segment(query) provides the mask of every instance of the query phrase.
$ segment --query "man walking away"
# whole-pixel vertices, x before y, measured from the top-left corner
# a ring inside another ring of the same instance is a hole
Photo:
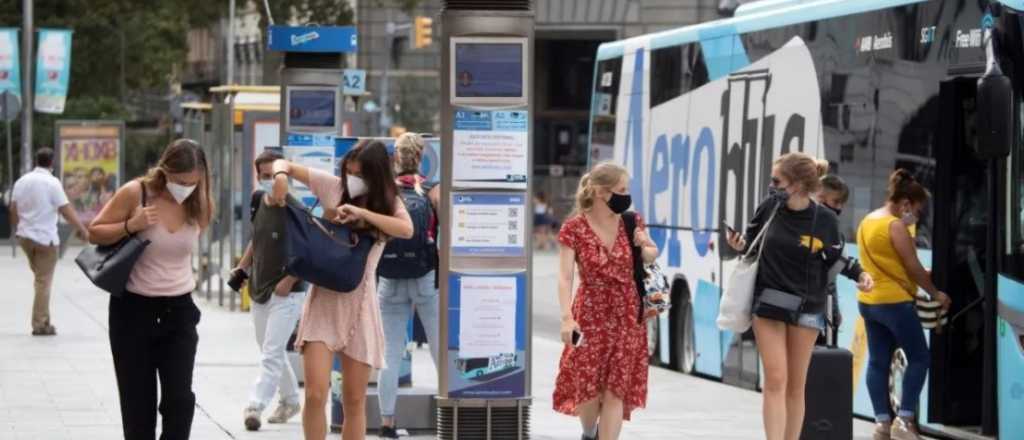
[[[49,148],[42,148],[36,152],[36,169],[20,177],[14,184],[10,214],[11,229],[15,231],[18,242],[28,258],[30,267],[34,274],[34,289],[35,293],[32,316],[32,335],[56,335],[56,329],[50,322],[49,305],[51,286],[58,256],[59,240],[57,225],[59,212],[67,222],[73,225],[81,238],[87,240],[89,234],[70,204],[60,182],[53,174],[52,170],[54,151]]]
[[[272,163],[284,157],[275,151],[265,151],[258,156],[254,162],[261,189],[253,194],[250,210],[253,227],[252,239],[235,272],[251,268],[250,292],[253,301],[251,310],[256,332],[256,338],[261,350],[261,371],[243,415],[246,428],[251,431],[258,430],[261,425],[261,415],[279,389],[280,404],[267,421],[273,424],[285,423],[300,412],[298,383],[288,359],[286,350],[289,339],[295,329],[301,313],[304,297],[305,283],[285,273],[285,208],[271,203]],[[288,202],[298,204],[297,200],[289,197]]]

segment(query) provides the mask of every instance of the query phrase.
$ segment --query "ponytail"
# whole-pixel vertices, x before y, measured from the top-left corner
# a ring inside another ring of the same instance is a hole
[[[908,199],[911,203],[918,204],[922,204],[926,202],[930,195],[926,188],[921,184],[917,180],[910,172],[905,169],[900,168],[895,170],[889,177],[888,194],[888,200],[893,203],[897,203]]]
[[[575,198],[576,200],[573,215],[581,214],[591,209],[594,204],[594,200],[597,188],[610,189],[619,183],[622,178],[628,177],[628,172],[622,166],[609,162],[602,162],[594,167],[591,171],[585,174],[581,177]]]

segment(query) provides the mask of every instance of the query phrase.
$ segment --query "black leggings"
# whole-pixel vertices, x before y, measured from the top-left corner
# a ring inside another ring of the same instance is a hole
[[[157,401],[157,377],[161,386],[159,409],[163,423],[161,440],[185,440],[189,438],[195,407],[195,396],[192,390],[192,377],[198,339],[196,328],[200,318],[200,312],[189,294],[172,297],[148,297],[126,292],[121,298],[111,297],[109,308],[109,327],[110,341],[119,393],[124,437],[129,440],[155,440]]]

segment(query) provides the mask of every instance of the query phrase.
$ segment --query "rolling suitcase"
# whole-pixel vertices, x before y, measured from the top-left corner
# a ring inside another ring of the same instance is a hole
[[[808,372],[805,393],[805,414],[801,440],[852,440],[853,408],[853,381],[852,377],[853,357],[851,351],[837,346],[837,337],[838,329],[832,326],[834,320],[829,319],[828,346],[815,346]]]

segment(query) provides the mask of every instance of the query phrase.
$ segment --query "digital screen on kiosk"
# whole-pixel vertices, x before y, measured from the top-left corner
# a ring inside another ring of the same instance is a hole
[[[297,89],[289,90],[288,97],[288,124],[290,128],[331,128],[336,126],[337,91],[331,88],[323,89]]]
[[[454,88],[456,98],[519,98],[524,96],[523,57],[524,45],[520,43],[479,43],[467,42],[455,44]]]

